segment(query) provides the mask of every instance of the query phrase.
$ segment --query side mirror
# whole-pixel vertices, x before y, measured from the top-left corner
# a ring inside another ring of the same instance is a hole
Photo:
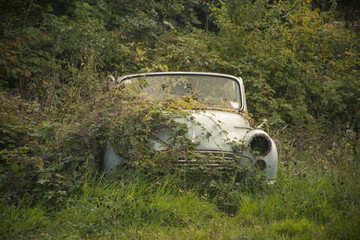
[[[269,120],[265,119],[264,119],[262,123],[257,127],[257,129],[261,129],[262,125],[263,125]]]
[[[107,85],[110,86],[114,86],[116,82],[115,77],[111,75],[110,74],[107,78]]]

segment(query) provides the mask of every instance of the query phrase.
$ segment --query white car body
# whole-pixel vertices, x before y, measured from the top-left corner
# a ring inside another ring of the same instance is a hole
[[[185,109],[192,116],[191,120],[181,117],[174,117],[175,122],[184,123],[188,126],[187,138],[194,144],[194,152],[205,155],[216,156],[223,161],[214,161],[214,166],[221,166],[226,161],[236,161],[243,168],[253,167],[255,166],[266,175],[269,180],[276,180],[278,157],[276,145],[267,133],[259,129],[253,129],[250,125],[247,115],[247,109],[244,86],[241,78],[228,75],[212,73],[186,72],[164,72],[162,73],[152,73],[123,76],[116,81],[119,83],[131,83],[135,80],[142,79],[149,82],[144,91],[159,97],[164,98],[163,93],[167,96],[182,97],[184,93],[171,95],[169,92],[173,91],[177,88],[183,91],[191,89],[191,94],[198,95],[196,99],[204,100],[206,106],[201,109]],[[105,151],[104,164],[106,173],[110,173],[125,159],[115,154],[112,146]],[[171,136],[169,131],[164,130],[157,133],[157,139],[151,139],[150,142],[155,151],[163,151],[167,150],[166,143]],[[196,159],[179,159],[176,165],[186,165],[199,164]],[[214,106],[208,107],[209,103],[206,102],[208,98],[215,102]],[[209,84],[206,88],[200,89],[204,85]],[[199,89],[191,85],[200,85]],[[234,146],[234,143],[240,143]],[[224,106],[216,106],[220,104]],[[227,96],[221,96],[223,94]]]

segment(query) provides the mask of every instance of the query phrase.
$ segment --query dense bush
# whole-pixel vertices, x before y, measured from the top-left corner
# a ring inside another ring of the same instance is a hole
[[[359,42],[355,19],[352,25],[337,16],[336,4],[326,4],[322,1],[289,1],[245,0],[137,1],[28,1],[6,1],[2,3],[0,41],[0,124],[0,153],[1,169],[0,188],[5,199],[9,195],[19,198],[28,193],[35,197],[59,201],[82,185],[86,171],[98,163],[99,152],[110,143],[121,139],[123,146],[141,151],[131,156],[135,162],[142,160],[148,150],[146,140],[157,123],[164,120],[163,107],[138,97],[135,91],[121,89],[109,90],[105,80],[108,73],[119,76],[130,73],[154,71],[203,71],[227,73],[243,77],[245,83],[249,108],[256,119],[269,118],[275,130],[285,128],[306,131],[317,130],[327,134],[346,131],[354,135],[354,145],[358,144],[357,133],[360,127]],[[298,140],[308,137],[296,135]],[[302,144],[298,141],[292,145]]]
[[[245,81],[251,110],[270,118],[271,122],[282,125],[286,124],[297,125],[312,124],[316,121],[326,124],[341,122],[346,123],[351,127],[359,127],[359,80],[359,43],[357,33],[345,28],[344,23],[337,21],[333,16],[333,12],[322,12],[312,9],[309,1],[303,1],[281,2],[270,4],[266,1],[256,1],[256,5],[248,1],[228,1],[216,11],[218,24],[221,31],[216,42],[218,51],[222,54],[222,58],[236,66],[236,71],[230,69],[235,75],[239,70]]]

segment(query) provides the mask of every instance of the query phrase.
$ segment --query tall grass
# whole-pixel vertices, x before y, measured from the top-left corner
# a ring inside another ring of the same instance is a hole
[[[1,201],[1,236],[5,239],[128,239],[330,239],[356,239],[360,233],[360,189],[359,164],[353,143],[341,139],[329,149],[317,150],[299,150],[285,151],[283,146],[281,158],[289,160],[280,162],[278,178],[276,184],[265,186],[255,186],[237,185],[227,189],[219,189],[217,195],[211,195],[208,191],[194,187],[186,187],[176,174],[159,177],[136,174],[132,177],[121,179],[94,176],[91,172],[87,173],[85,182],[77,193],[50,209],[40,201],[35,207],[25,203],[11,204],[11,199]]]

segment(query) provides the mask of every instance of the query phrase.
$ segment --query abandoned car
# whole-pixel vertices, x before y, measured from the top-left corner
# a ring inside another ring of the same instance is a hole
[[[277,172],[278,155],[276,145],[266,132],[260,129],[262,124],[256,128],[251,128],[247,112],[247,107],[244,87],[242,79],[234,76],[214,73],[186,72],[163,72],[132,75],[121,77],[116,81],[113,77],[112,80],[120,84],[133,84],[140,81],[146,82],[143,86],[141,91],[146,95],[164,100],[179,100],[198,104],[192,104],[184,110],[188,112],[192,118],[174,117],[175,121],[187,125],[187,137],[193,144],[193,151],[204,156],[212,156],[212,166],[220,166],[230,161],[235,162],[242,168],[246,169],[250,167],[255,168],[266,176],[268,180],[275,180]],[[125,159],[115,153],[114,149],[111,145],[104,153],[104,167],[107,174],[115,170]],[[165,130],[157,132],[156,138],[148,140],[155,151],[166,151],[170,137],[170,132]],[[198,164],[197,159],[180,159],[175,163],[179,166]]]

